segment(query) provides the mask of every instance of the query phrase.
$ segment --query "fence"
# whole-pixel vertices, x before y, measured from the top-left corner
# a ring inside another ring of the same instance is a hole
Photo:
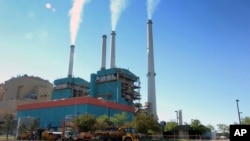
[[[183,136],[175,135],[141,135],[141,137],[140,141],[229,141],[229,139],[222,139],[216,138],[218,139],[214,139],[207,137],[196,135],[181,135]]]

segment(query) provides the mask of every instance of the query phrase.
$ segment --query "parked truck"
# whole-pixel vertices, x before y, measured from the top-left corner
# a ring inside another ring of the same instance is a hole
[[[41,134],[41,139],[44,140],[55,141],[61,139],[62,132],[57,132],[47,131],[43,131]]]
[[[17,136],[17,140],[30,140],[31,138],[31,133],[27,132],[22,133],[21,135]]]
[[[93,133],[94,137],[100,140],[101,141],[139,141],[139,136],[135,131],[133,128],[123,128],[113,127],[109,127],[105,130],[98,130]]]
[[[61,134],[62,134],[61,132],[57,132],[49,131],[45,129],[41,128],[37,128],[33,131],[29,132],[25,132],[21,134],[21,135],[17,137],[17,140],[47,140],[52,141],[56,140],[61,139]]]

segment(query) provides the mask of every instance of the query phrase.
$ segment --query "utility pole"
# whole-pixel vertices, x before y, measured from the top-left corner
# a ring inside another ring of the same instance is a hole
[[[239,105],[238,104],[239,100],[237,99],[236,98],[237,107],[239,120],[239,124],[241,125],[241,120],[240,116]]]

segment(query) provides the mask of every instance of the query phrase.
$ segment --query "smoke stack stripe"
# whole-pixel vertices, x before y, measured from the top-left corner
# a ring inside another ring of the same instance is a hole
[[[101,70],[105,69],[106,67],[106,41],[107,37],[108,36],[104,35],[102,37],[103,41],[102,39],[102,55],[101,66]]]
[[[111,56],[110,60],[111,58],[110,63],[110,68],[115,68],[115,38],[116,34],[115,31],[112,31],[111,34]]]
[[[73,64],[74,54],[74,50],[75,46],[73,45],[71,45],[70,48],[71,48],[70,51],[70,58],[69,63],[68,76],[70,78],[72,78],[73,70]]]
[[[150,114],[151,114],[156,118],[157,118],[156,105],[155,82],[155,74],[156,76],[154,69],[154,60],[153,45],[153,41],[152,24],[152,20],[148,20],[147,25],[147,44],[148,62],[148,75],[147,73],[148,81],[148,102],[150,102]]]

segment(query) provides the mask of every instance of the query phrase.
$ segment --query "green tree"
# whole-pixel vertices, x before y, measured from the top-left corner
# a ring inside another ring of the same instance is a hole
[[[206,126],[206,127],[211,130],[211,131],[215,129],[213,125],[209,124]]]
[[[27,128],[25,124],[24,123],[20,125],[18,129],[20,134],[25,133],[27,132]]]
[[[107,115],[103,115],[99,116],[97,119],[96,117],[96,122],[93,127],[93,130],[105,130],[108,126],[109,120]]]
[[[223,135],[227,136],[227,135],[229,132],[229,126],[225,124],[217,124],[218,129]]]
[[[196,134],[201,135],[207,131],[211,130],[207,127],[201,124],[201,122],[197,119],[194,120],[193,119],[190,126],[191,128]]]
[[[108,121],[109,119],[107,115],[103,115],[99,116],[97,119],[96,117],[97,122],[101,122],[108,123]]]
[[[201,122],[197,119],[194,120],[193,119],[190,125],[190,127],[194,130],[198,130],[200,125],[201,125]]]
[[[151,115],[150,115],[147,113],[143,112],[139,112],[134,118],[132,122],[132,124],[136,131],[142,133],[148,133],[148,131],[160,132],[161,130],[161,128],[159,124],[155,118]]]
[[[164,132],[168,131],[172,131],[177,127],[177,123],[174,121],[169,121],[171,122],[167,122],[164,128]]]
[[[133,126],[132,122],[125,122],[124,125],[125,128],[129,128],[133,127]]]
[[[4,127],[0,125],[0,134],[2,134],[3,128]]]
[[[9,135],[11,132],[12,130],[13,132],[14,126],[14,118],[12,114],[6,114],[4,117],[4,128],[6,132],[6,139],[8,140]]]
[[[114,116],[110,118],[111,122],[118,126],[123,126],[126,121],[127,121],[127,117],[128,118],[126,113],[124,112],[123,112],[119,114],[115,114]]]
[[[85,114],[86,115],[82,115],[79,117],[74,118],[73,122],[79,127],[80,132],[85,132],[92,131],[95,129],[93,128],[95,123],[96,123],[96,120],[94,116],[93,115]]]
[[[250,125],[250,117],[244,117],[242,121],[242,124],[246,125]]]
[[[38,126],[39,128],[38,121],[35,119],[34,119],[30,127],[30,131],[34,131]]]

